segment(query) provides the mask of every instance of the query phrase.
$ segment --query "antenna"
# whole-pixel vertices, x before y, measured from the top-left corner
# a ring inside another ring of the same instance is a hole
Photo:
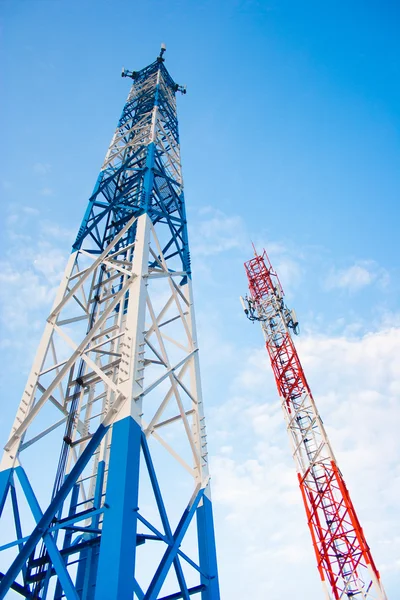
[[[166,51],[166,45],[167,44],[163,43],[162,42],[161,47],[160,53],[158,58],[162,60],[162,61],[166,60],[163,58],[163,55]]]

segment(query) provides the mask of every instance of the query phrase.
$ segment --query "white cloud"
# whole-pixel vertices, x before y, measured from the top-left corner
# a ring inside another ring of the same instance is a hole
[[[302,268],[300,263],[287,255],[282,255],[284,256],[278,257],[274,264],[274,268],[279,275],[280,280],[285,282],[284,290],[292,289],[298,286],[302,278],[303,273]]]
[[[47,175],[51,170],[51,164],[47,163],[38,162],[33,165],[33,169],[34,173],[40,176]]]
[[[23,206],[22,205],[21,210],[27,214],[31,215],[35,215],[35,216],[39,215],[39,210],[33,207],[27,206]]]
[[[71,229],[68,229],[59,225],[59,224],[48,221],[42,221],[41,226],[41,232],[44,236],[48,236],[58,240],[62,239],[68,241],[72,243],[75,238],[76,232]]]
[[[2,180],[1,183],[2,188],[5,190],[12,190],[14,187],[14,183],[7,180]]]
[[[42,186],[38,191],[41,196],[51,196],[54,194],[54,190],[48,185],[49,181],[48,175],[51,173],[52,167],[49,163],[43,162],[36,162],[32,167],[33,172],[38,178],[39,182]]]
[[[255,244],[256,251],[260,254],[265,250],[275,271],[278,273],[279,277],[285,291],[294,289],[298,286],[302,279],[303,275],[303,268],[302,264],[306,258],[303,250],[301,253],[298,248],[291,247],[290,243],[286,244],[281,241],[266,240],[260,239]]]
[[[243,256],[249,259],[253,256],[251,238],[244,221],[241,216],[233,214],[227,214],[211,207],[205,207],[198,211],[197,219],[193,220],[190,230],[190,239],[191,253],[195,260],[196,272],[201,271],[203,280],[212,278],[210,270],[217,255],[236,251],[236,261],[239,252],[242,260]],[[257,252],[262,253],[264,248],[266,248],[274,267],[285,282],[286,290],[295,287],[301,282],[303,274],[301,263],[304,257],[296,250],[291,249],[281,241],[270,241],[264,243],[258,239],[255,244]],[[237,270],[237,262],[235,262],[233,267]]]
[[[6,219],[6,223],[9,227],[18,221],[18,215],[14,213],[12,213],[8,215]]]
[[[355,292],[374,283],[377,283],[384,288],[389,282],[389,275],[387,271],[379,266],[375,261],[359,261],[345,269],[331,269],[325,281],[325,287],[329,290],[338,288],[347,290],[350,292]]]
[[[0,319],[5,347],[14,346],[14,353],[18,349],[24,350],[24,356],[29,354],[26,350],[26,332],[39,331],[44,327],[43,310],[50,307],[64,269],[68,256],[68,242],[71,238],[71,232],[48,222],[43,223],[38,217],[38,210],[23,206],[19,208],[15,207],[7,220],[7,250],[0,262]],[[36,343],[29,335],[29,343]],[[32,231],[36,232],[34,238],[30,235]]]
[[[196,224],[191,230],[191,252],[200,256],[209,256],[237,248],[243,247],[246,237],[246,232],[244,223],[241,217],[237,215],[227,215],[221,211],[208,207],[204,207],[200,212]]]
[[[52,188],[46,187],[44,187],[39,190],[40,195],[45,196],[50,196],[54,194],[54,192]]]

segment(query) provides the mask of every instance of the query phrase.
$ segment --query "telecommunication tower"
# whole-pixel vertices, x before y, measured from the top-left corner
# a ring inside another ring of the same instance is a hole
[[[288,309],[284,301],[284,293],[277,274],[274,270],[265,251],[259,256],[255,250],[255,257],[244,264],[249,286],[249,295],[241,299],[247,317],[251,320],[260,322],[282,406],[310,531],[319,573],[327,600],[387,600],[379,575],[336,460],[303,370],[290,332],[298,333],[298,322],[295,312]]]
[[[176,107],[176,92],[187,92],[174,82],[164,64],[165,45],[154,62],[138,72],[122,71],[122,76],[134,80],[89,202],[33,364],[2,459],[0,477],[0,508],[6,539],[1,546],[0,598],[11,597],[79,600],[165,600],[186,599],[219,600],[219,591],[203,405],[202,399]]]

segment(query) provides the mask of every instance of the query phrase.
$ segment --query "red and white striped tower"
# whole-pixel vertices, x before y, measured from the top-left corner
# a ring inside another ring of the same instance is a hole
[[[290,440],[308,523],[317,560],[317,565],[327,600],[387,600],[380,578],[348,491],[337,463],[302,367],[290,331],[297,333],[298,325],[295,313],[287,308],[283,299],[285,293],[265,251],[261,256],[255,252],[255,257],[244,264],[249,284],[249,296],[242,300],[245,311],[250,320],[258,320],[261,324],[278,390]]]

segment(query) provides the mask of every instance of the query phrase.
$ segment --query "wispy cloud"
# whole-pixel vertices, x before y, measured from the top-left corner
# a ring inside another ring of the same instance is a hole
[[[229,253],[236,252],[233,263],[237,269],[237,256],[252,258],[251,237],[243,218],[236,214],[227,214],[220,210],[209,207],[204,207],[197,213],[197,218],[193,219],[190,231],[190,243],[192,256],[202,260],[195,263],[197,268],[202,268],[205,272],[216,256],[225,254],[229,261]],[[296,252],[279,240],[270,240],[266,243],[258,238],[255,245],[259,254],[266,248],[276,270],[278,269],[288,288],[297,286],[302,279],[303,273],[301,262],[303,257],[296,248]]]
[[[374,284],[378,284],[384,288],[389,282],[389,276],[388,272],[374,261],[368,260],[358,261],[349,267],[344,269],[331,269],[324,283],[326,289],[330,290],[335,289],[343,289],[353,293],[358,291],[367,286]]]
[[[62,275],[67,260],[69,243],[72,239],[71,231],[47,221],[43,222],[39,217],[39,211],[29,206],[17,207],[13,206],[6,222],[7,250],[0,261],[0,318],[3,335],[3,345],[14,346],[14,352],[24,348],[24,355],[30,352],[25,352],[27,343],[26,332],[40,331],[43,326],[43,308],[49,307]],[[29,343],[34,343],[30,335]]]
[[[36,162],[32,167],[33,173],[37,176],[38,182],[41,186],[37,192],[42,196],[51,196],[55,193],[50,184],[50,180],[49,175],[52,171],[52,167],[49,163],[45,162]]]
[[[192,253],[200,256],[210,256],[237,248],[243,247],[246,237],[246,231],[244,223],[241,217],[237,215],[228,215],[221,211],[207,206],[200,211],[195,225],[191,231],[191,249]]]
[[[2,180],[1,183],[2,188],[5,190],[10,190],[14,188],[14,184],[10,181],[6,180]]]
[[[57,240],[66,240],[71,242],[73,241],[75,232],[71,229],[66,228],[61,226],[57,223],[52,222],[47,220],[41,221],[41,232],[44,236],[48,236]]]
[[[51,166],[49,163],[37,162],[32,166],[33,172],[37,175],[42,176],[46,175],[51,172]]]
[[[33,207],[27,206],[22,206],[21,209],[23,212],[29,215],[35,215],[35,216],[39,215],[39,210]]]
[[[44,187],[39,190],[40,195],[45,196],[52,196],[54,193],[53,189],[49,187]]]

